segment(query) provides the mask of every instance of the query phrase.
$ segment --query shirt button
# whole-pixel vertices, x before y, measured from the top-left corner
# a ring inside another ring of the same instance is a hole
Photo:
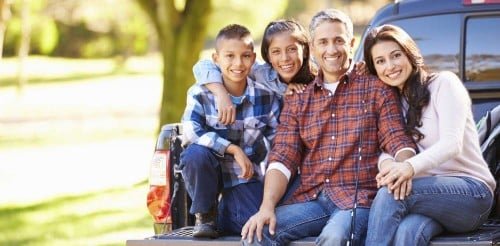
[[[335,117],[335,114],[334,113],[330,116]]]
[[[331,139],[334,140],[335,138],[335,136],[332,136]]]
[[[332,93],[329,93],[328,96],[332,96]]]
[[[318,196],[315,194],[314,193],[313,198],[316,198]]]
[[[325,182],[328,183],[331,181],[328,179],[326,179]]]
[[[332,161],[332,157],[329,157],[328,160],[331,161]]]

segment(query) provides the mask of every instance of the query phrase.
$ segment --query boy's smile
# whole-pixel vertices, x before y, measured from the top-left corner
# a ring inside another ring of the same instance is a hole
[[[253,51],[252,43],[245,40],[235,39],[222,39],[218,41],[216,54],[215,52],[212,57],[215,63],[220,67],[222,74],[224,84],[230,93],[234,95],[230,90],[232,88],[236,89],[238,84],[243,84],[243,89],[245,88],[247,77],[255,60],[255,54]]]

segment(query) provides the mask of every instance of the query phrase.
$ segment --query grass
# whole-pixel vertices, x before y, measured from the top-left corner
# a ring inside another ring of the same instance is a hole
[[[97,192],[60,197],[46,201],[22,206],[14,206],[0,207],[0,245],[123,245],[125,240],[142,235],[152,234],[152,221],[145,207],[146,182],[141,182],[130,187],[109,189]],[[145,199],[133,199],[133,197],[142,197]]]
[[[29,57],[26,62],[27,83],[20,93],[16,89],[17,63],[16,58],[6,58],[0,61],[0,245],[124,245],[127,239],[144,238],[153,235],[152,220],[146,207],[147,182],[138,180],[145,180],[155,138],[161,89],[161,59],[156,55],[149,57],[133,57],[117,69],[115,59],[94,59],[90,60],[38,57]],[[115,149],[102,149],[114,145]]]

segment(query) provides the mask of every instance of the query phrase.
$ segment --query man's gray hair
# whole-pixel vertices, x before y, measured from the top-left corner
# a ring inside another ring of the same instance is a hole
[[[309,26],[310,36],[312,38],[314,38],[315,31],[318,26],[324,22],[334,22],[336,21],[344,24],[346,28],[348,36],[349,39],[353,38],[353,24],[350,18],[343,12],[339,10],[335,9],[326,9],[319,12],[315,15],[313,17]]]

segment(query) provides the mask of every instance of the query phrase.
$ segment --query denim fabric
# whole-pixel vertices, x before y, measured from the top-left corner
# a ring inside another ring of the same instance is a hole
[[[263,240],[259,243],[254,235],[253,243],[249,244],[247,240],[243,241],[243,245],[286,245],[291,241],[297,240],[306,237],[322,235],[318,238],[320,245],[341,245],[341,242],[347,242],[350,229],[350,218],[351,210],[340,210],[322,191],[314,201],[280,206],[276,208],[276,217],[277,221],[275,235],[270,235],[268,226],[263,227]],[[357,239],[365,235],[366,225],[368,218],[368,209],[357,208],[357,216],[356,229],[361,231],[355,232]],[[330,244],[332,239],[338,240],[334,244]],[[327,223],[330,225],[325,227]]]
[[[409,197],[402,201],[394,201],[393,194],[389,194],[386,187],[379,189],[370,211],[366,245],[427,245],[430,239],[444,229],[451,232],[466,232],[478,228],[488,217],[493,200],[491,192],[485,184],[472,178],[464,177],[425,177],[414,179],[412,191]],[[396,237],[396,233],[403,230],[415,232],[412,237]],[[424,216],[407,216],[410,214],[419,214]],[[430,222],[429,218],[436,222]],[[400,240],[404,240],[403,244]]]
[[[226,234],[235,234],[240,235],[243,226],[251,216],[257,213],[262,202],[263,192],[263,185],[259,180],[254,182],[248,183],[238,185],[232,188],[225,188],[222,192],[218,210],[218,219],[217,224],[218,230]]]
[[[429,245],[430,240],[435,236],[439,234],[443,231],[443,227],[436,221],[430,218],[423,215],[417,214],[410,214],[405,216],[398,227],[397,231],[394,238],[393,245],[407,245],[424,246]]]
[[[229,188],[223,188],[222,183],[221,169],[219,161],[215,154],[209,148],[195,144],[191,144],[185,149],[181,155],[180,168],[181,168],[187,191],[192,200],[192,204],[190,209],[190,213],[206,213],[215,205],[220,193],[220,202],[218,207],[217,220],[217,226],[220,231],[226,234],[240,233],[242,227],[246,222],[250,216],[256,213],[262,201],[263,191],[263,184],[258,181],[242,184]]]
[[[316,240],[316,245],[326,245],[331,246],[342,245],[346,245],[346,244],[350,237],[351,215],[351,210],[336,210],[331,216],[326,225],[323,229],[321,233]],[[356,208],[356,222],[355,226],[353,242],[350,244],[355,246],[364,245],[364,241],[366,237],[367,226],[369,217],[369,208]]]

